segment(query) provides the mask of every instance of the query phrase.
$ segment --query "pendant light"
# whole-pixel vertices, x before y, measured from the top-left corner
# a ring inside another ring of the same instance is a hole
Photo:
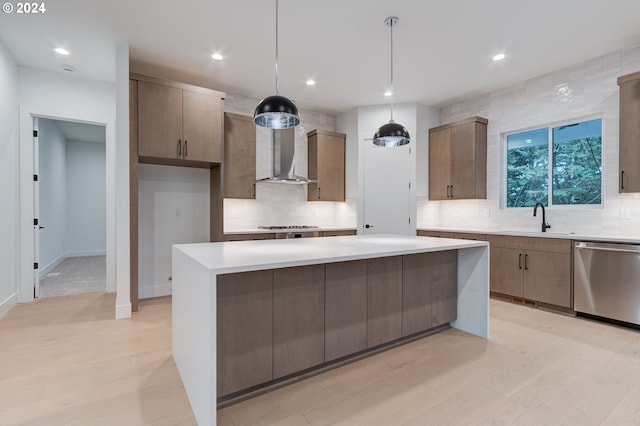
[[[253,120],[255,124],[264,127],[275,129],[284,129],[297,126],[300,122],[298,110],[294,103],[289,99],[279,95],[278,60],[278,0],[276,0],[276,45],[275,56],[276,94],[265,98],[258,104],[255,110]]]
[[[373,138],[373,144],[380,146],[392,147],[405,145],[410,143],[410,137],[409,133],[405,127],[393,121],[393,47],[393,26],[398,24],[399,19],[396,17],[389,17],[384,20],[386,25],[390,27],[391,43],[391,62],[391,85],[390,83],[391,99],[390,105],[391,119],[387,124],[381,126],[376,132]]]

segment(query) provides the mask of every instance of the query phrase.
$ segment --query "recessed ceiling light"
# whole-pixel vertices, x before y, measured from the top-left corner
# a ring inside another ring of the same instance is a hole
[[[59,54],[64,56],[68,56],[70,53],[69,51],[63,48],[57,48],[53,50]]]
[[[219,53],[213,53],[211,57],[213,58],[211,59],[217,60],[219,61],[224,59],[223,55],[222,55]]]
[[[492,60],[495,61],[500,61],[504,59],[506,54],[500,53],[492,57]]]
[[[311,86],[315,85],[316,83],[316,81],[312,79],[308,79],[306,82],[306,85]]]
[[[390,91],[385,91],[384,94],[385,97],[390,97],[392,94],[392,92]]]

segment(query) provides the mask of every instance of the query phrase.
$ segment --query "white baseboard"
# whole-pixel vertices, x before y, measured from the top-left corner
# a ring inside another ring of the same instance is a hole
[[[115,313],[116,315],[116,319],[120,319],[129,318],[132,316],[132,308],[131,303],[128,303],[120,305],[116,305]]]
[[[105,256],[106,254],[106,250],[87,250],[85,251],[67,251],[64,253],[64,257],[78,257],[99,256]]]
[[[11,295],[6,299],[4,301],[0,302],[0,318],[1,318],[12,308],[17,304],[17,292]]]
[[[47,265],[45,267],[41,268],[39,272],[40,274],[40,278],[42,278],[45,276],[60,263],[67,257],[66,253],[63,253]]]
[[[172,288],[170,283],[166,283],[162,284],[157,284],[153,286],[139,286],[139,299],[145,299],[149,298],[167,296],[172,294]]]

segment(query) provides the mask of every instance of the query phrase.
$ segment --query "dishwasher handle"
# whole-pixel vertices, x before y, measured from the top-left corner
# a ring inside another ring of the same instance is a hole
[[[640,251],[636,250],[626,249],[611,248],[599,247],[593,247],[577,245],[576,247],[577,249],[586,250],[602,251],[611,252],[620,252],[625,253],[640,254]]]

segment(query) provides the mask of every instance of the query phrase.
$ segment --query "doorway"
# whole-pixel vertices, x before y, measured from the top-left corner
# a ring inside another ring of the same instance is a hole
[[[43,298],[93,292],[103,292],[107,290],[106,279],[106,127],[100,125],[54,119],[34,118],[34,296]]]
[[[373,145],[370,140],[363,140],[364,151],[363,234],[394,234],[411,235],[414,228],[411,223],[411,149],[410,145],[395,147],[382,147]]]

